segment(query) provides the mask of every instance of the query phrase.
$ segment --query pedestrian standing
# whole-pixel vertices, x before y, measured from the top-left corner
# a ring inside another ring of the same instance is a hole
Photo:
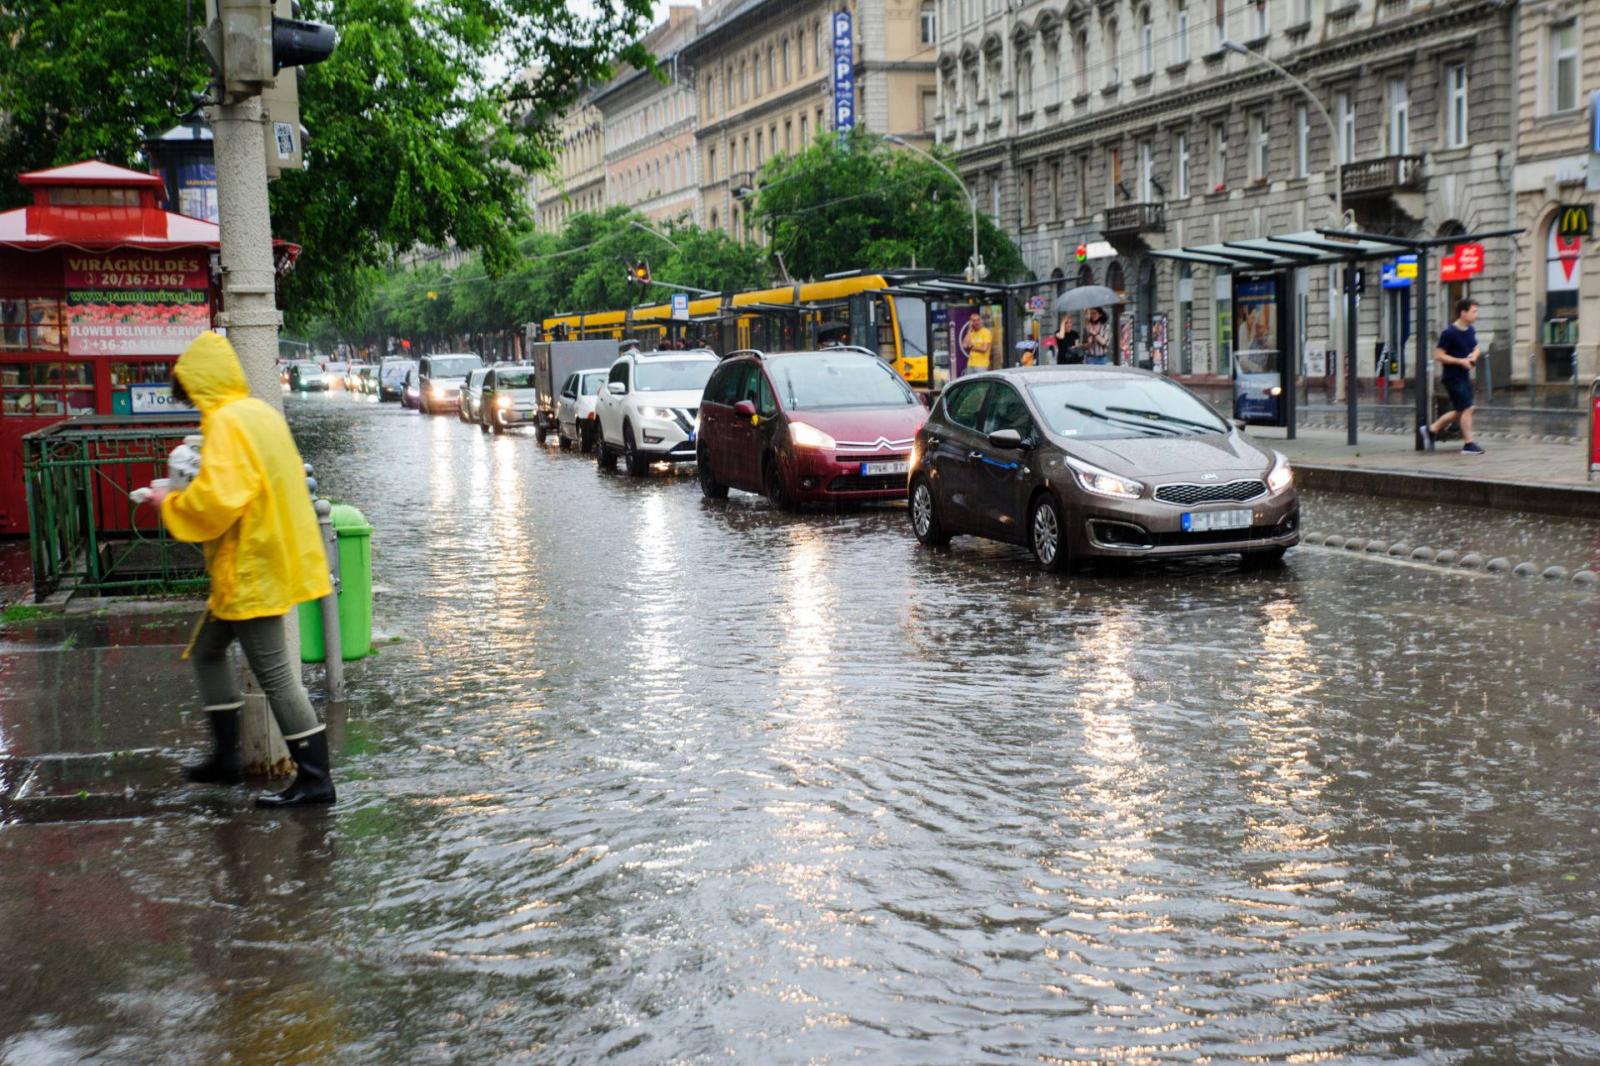
[[[183,489],[151,495],[169,532],[180,541],[203,544],[211,588],[205,614],[189,647],[215,747],[210,758],[183,770],[194,782],[236,784],[244,779],[238,750],[239,716],[243,701],[227,652],[237,639],[283,734],[296,769],[294,781],[284,792],[257,796],[256,805],[276,808],[335,802],[325,726],[319,722],[299,676],[298,657],[287,648],[284,616],[293,606],[330,594],[329,567],[306,481],[303,462],[283,417],[263,401],[250,397],[245,374],[229,341],[208,330],[189,345],[174,367],[174,395],[200,409],[203,441],[199,474]]]
[[[1453,423],[1459,423],[1464,443],[1462,455],[1483,455],[1485,450],[1473,440],[1474,395],[1471,375],[1480,354],[1474,326],[1478,315],[1478,303],[1470,298],[1463,298],[1456,304],[1456,320],[1442,331],[1434,355],[1435,361],[1441,365],[1441,380],[1447,392],[1452,409],[1431,424],[1419,427],[1418,432],[1425,450],[1433,451],[1437,435]]]
[[[967,372],[982,372],[990,369],[993,342],[992,313],[986,309],[981,312],[979,317],[980,325],[975,329],[970,331],[967,336]]]
[[[1109,362],[1110,327],[1107,317],[1101,308],[1090,308],[1086,315],[1085,362],[1095,364],[1104,364]]]
[[[1073,317],[1069,314],[1062,314],[1055,335],[1057,355],[1058,361],[1067,362],[1070,358],[1065,354],[1078,347],[1080,342],[1080,335],[1074,327]]]

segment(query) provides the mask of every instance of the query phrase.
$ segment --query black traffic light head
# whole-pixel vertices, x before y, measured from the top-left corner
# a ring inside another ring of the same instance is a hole
[[[641,259],[637,264],[631,265],[629,269],[629,282],[647,286],[652,283],[651,276],[647,261]]]
[[[329,57],[336,44],[335,28],[328,24],[274,16],[272,20],[272,50],[274,73],[286,67],[302,67],[321,62]]]

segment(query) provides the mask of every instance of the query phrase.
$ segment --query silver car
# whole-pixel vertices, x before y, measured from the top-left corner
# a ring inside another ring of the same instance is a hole
[[[596,438],[596,400],[608,373],[607,368],[600,367],[576,371],[568,375],[559,394],[556,413],[558,443],[563,450],[568,450],[576,444],[581,452],[587,454],[593,450]]]
[[[537,396],[535,388],[535,370],[532,366],[510,364],[493,366],[486,373],[481,385],[480,424],[484,430],[502,433],[513,426],[534,424],[537,414]]]

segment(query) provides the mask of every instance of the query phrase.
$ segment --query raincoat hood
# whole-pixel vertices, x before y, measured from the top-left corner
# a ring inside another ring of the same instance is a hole
[[[208,415],[228,403],[247,397],[249,393],[248,383],[236,353],[227,339],[212,330],[200,334],[186,349],[176,363],[175,373],[184,390],[203,415]]]

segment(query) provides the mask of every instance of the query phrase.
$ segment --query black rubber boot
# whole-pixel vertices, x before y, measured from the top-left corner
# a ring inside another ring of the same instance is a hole
[[[329,768],[330,762],[326,729],[324,728],[308,736],[286,742],[295,765],[297,774],[289,788],[280,793],[258,795],[255,802],[258,807],[273,808],[334,804],[336,795]]]
[[[202,762],[184,766],[182,771],[185,778],[194,783],[231,785],[242,783],[244,778],[238,752],[239,722],[239,709],[206,711],[215,746],[212,755]]]

